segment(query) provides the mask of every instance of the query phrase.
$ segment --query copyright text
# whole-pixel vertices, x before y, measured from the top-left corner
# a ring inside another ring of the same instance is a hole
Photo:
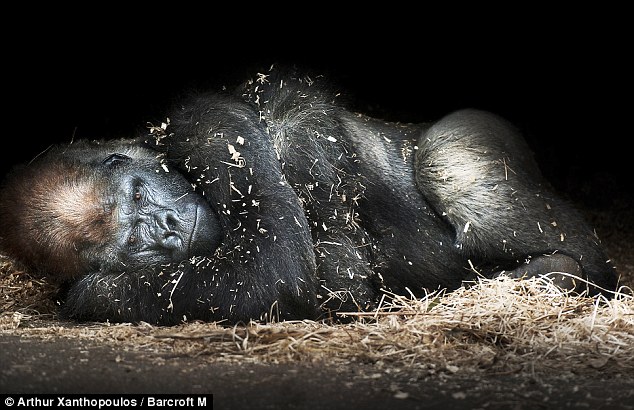
[[[145,395],[79,395],[75,394],[67,395],[35,394],[31,395],[9,394],[3,394],[0,399],[6,407],[23,408],[57,408],[64,407],[108,409],[128,407],[143,408],[175,408],[180,407],[213,409],[213,395],[193,394],[167,394]]]

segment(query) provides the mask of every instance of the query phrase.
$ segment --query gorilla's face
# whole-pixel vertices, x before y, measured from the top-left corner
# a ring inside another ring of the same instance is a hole
[[[117,141],[95,143],[79,142],[48,153],[14,175],[14,180],[0,202],[0,215],[3,225],[15,227],[0,237],[3,249],[26,265],[61,278],[70,278],[96,272],[133,272],[173,262],[178,263],[194,256],[211,256],[220,242],[221,231],[216,214],[205,200],[182,175],[162,162],[155,152],[136,143]]]
[[[103,194],[97,197],[102,201],[103,207],[115,221],[112,242],[105,245],[114,258],[104,260],[103,249],[91,255],[94,262],[114,268],[112,264],[113,260],[119,263],[119,268],[136,268],[172,262],[179,262],[195,256],[210,256],[218,245],[220,238],[220,228],[215,214],[201,195],[197,194],[181,174],[156,161],[155,152],[148,156],[132,157],[120,152],[110,154],[102,160],[102,169],[106,169],[110,175],[104,178],[106,183],[102,188]]]

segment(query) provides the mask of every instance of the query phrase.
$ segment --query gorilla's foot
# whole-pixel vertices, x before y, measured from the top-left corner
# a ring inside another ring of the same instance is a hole
[[[514,278],[544,277],[552,280],[553,284],[564,290],[569,290],[580,291],[586,288],[581,267],[577,261],[567,255],[557,253],[550,255],[542,255],[531,259],[514,270],[501,272],[499,273]]]

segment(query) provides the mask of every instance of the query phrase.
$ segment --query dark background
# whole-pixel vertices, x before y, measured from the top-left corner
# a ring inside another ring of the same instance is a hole
[[[478,24],[460,34],[449,30],[418,32],[418,27],[403,23],[410,29],[400,31],[398,22],[385,26],[375,23],[339,32],[343,21],[325,23],[317,33],[308,25],[283,26],[274,33],[254,30],[250,19],[233,26],[197,25],[197,31],[184,31],[181,25],[172,27],[167,20],[153,22],[150,17],[133,22],[137,30],[129,30],[124,23],[113,21],[98,22],[89,19],[47,23],[31,38],[14,36],[4,44],[4,144],[13,148],[4,150],[1,173],[6,172],[15,162],[28,161],[52,143],[70,143],[73,139],[125,137],[142,133],[147,122],[159,123],[180,94],[191,89],[205,90],[237,84],[272,62],[297,64],[328,74],[359,110],[395,121],[415,122],[435,119],[457,108],[472,107],[494,111],[514,121],[524,132],[546,177],[564,194],[588,207],[610,207],[615,199],[631,201],[632,180],[630,147],[631,63],[627,61],[629,51],[618,25],[598,27],[583,23],[544,34],[538,21],[530,25],[530,31],[515,28],[512,20],[491,29],[487,36],[477,35]]]

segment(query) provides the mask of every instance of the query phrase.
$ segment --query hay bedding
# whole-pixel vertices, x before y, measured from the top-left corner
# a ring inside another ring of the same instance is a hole
[[[53,299],[55,287],[16,269],[10,261],[3,258],[0,262],[0,333],[41,338],[77,338],[158,355],[194,356],[208,360],[271,362],[324,362],[344,365],[351,362],[372,363],[380,368],[422,370],[430,374],[485,371],[500,374],[528,372],[532,374],[560,369],[577,373],[598,369],[626,373],[634,369],[634,299],[626,288],[611,300],[573,296],[561,291],[543,278],[521,281],[505,278],[486,280],[453,292],[431,294],[422,301],[396,295],[385,295],[380,308],[373,312],[354,314],[351,323],[341,324],[308,321],[272,323],[252,323],[228,328],[218,324],[193,322],[173,327],[158,327],[147,324],[75,324],[56,320]]]

